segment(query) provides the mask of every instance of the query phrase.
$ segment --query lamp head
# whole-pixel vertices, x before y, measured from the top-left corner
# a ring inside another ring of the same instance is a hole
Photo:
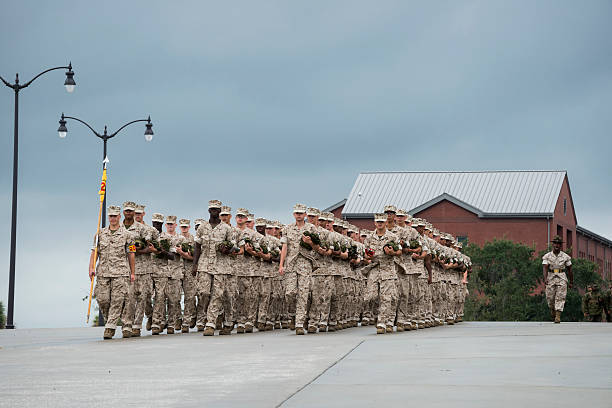
[[[71,93],[73,92],[76,85],[76,83],[74,80],[74,73],[72,70],[71,62],[68,67],[68,71],[66,73],[66,79],[64,84],[68,92]]]
[[[65,138],[67,134],[66,120],[64,119],[64,115],[63,112],[61,118],[59,122],[60,125],[58,129],[58,133],[60,138]]]
[[[154,132],[153,134],[152,126],[153,126],[149,115],[146,125],[145,124],[146,128],[144,135],[147,142],[150,142],[153,138]]]

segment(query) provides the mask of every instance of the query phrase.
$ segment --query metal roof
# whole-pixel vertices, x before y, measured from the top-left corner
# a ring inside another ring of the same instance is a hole
[[[481,172],[370,172],[360,173],[348,197],[342,213],[344,217],[371,217],[373,213],[381,212],[385,205],[391,204],[404,209],[414,214],[443,200],[448,200],[482,217],[540,217],[552,215],[567,171],[483,171]]]

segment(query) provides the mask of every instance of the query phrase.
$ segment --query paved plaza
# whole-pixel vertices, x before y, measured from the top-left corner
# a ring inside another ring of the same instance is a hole
[[[375,335],[372,327],[354,328],[335,333],[297,336],[286,330],[242,335],[205,338],[198,333],[152,336],[123,340],[101,341],[101,328],[2,330],[0,336],[0,407],[145,407],[184,407],[199,406],[222,407],[400,407],[573,407],[612,407],[612,324],[583,323],[491,322],[465,322],[454,326],[432,328],[415,332]]]

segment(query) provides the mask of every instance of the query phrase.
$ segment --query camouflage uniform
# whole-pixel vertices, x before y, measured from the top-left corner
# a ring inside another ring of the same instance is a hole
[[[278,272],[278,266],[270,260],[271,261],[261,261],[260,270],[262,274],[261,283],[261,290],[257,316],[258,316],[258,324],[260,328],[262,324],[267,331],[273,328],[275,318],[273,314],[272,305],[272,291],[273,281]],[[264,245],[268,254],[273,250],[278,251],[278,244],[276,238],[266,234],[260,241],[260,245],[263,249]]]
[[[552,251],[545,254],[542,259],[543,259],[542,264],[549,264],[548,271],[546,289],[546,298],[550,309],[556,311],[563,311],[567,290],[567,286],[568,280],[565,271],[566,266],[571,266],[571,257],[562,251],[561,250],[557,256]]]
[[[338,325],[342,323],[343,310],[346,294],[345,282],[343,278],[343,259],[332,257],[331,263],[329,266],[329,272],[333,277],[333,283],[331,296],[329,306],[329,318],[328,325],[331,330],[335,330]],[[328,237],[330,245],[337,243],[344,246],[345,241],[345,237],[341,234],[335,231],[330,231]]]
[[[94,295],[103,314],[106,318],[105,328],[115,330],[120,318],[125,315],[128,320],[131,319],[123,312],[129,299],[130,283],[130,270],[127,255],[129,253],[135,253],[135,246],[133,235],[122,226],[112,232],[109,227],[104,228],[99,232],[98,247],[98,265],[96,269],[96,282]],[[124,326],[124,328],[132,329],[130,327]]]
[[[602,318],[605,308],[605,295],[602,294],[597,286],[594,286],[592,291],[584,294],[582,300],[582,311],[585,316],[585,320],[592,322],[601,322]]]
[[[312,291],[311,289],[312,301],[309,313],[309,331],[314,332],[318,327],[322,332],[327,330],[329,311],[329,303],[333,289],[333,277],[330,273],[331,260],[330,257],[325,256],[313,251],[313,254],[319,267],[312,272]],[[322,242],[329,242],[329,231],[316,225],[315,230]]]
[[[286,262],[285,295],[289,316],[295,319],[295,328],[303,327],[307,314],[307,304],[310,291],[311,277],[312,271],[318,266],[312,251],[299,246],[304,232],[316,232],[312,224],[305,223],[303,227],[299,227],[294,223],[284,227],[281,240],[282,243],[287,245]]]
[[[236,259],[236,267],[235,271],[237,276],[238,296],[236,300],[236,317],[239,333],[243,327],[248,331],[252,331],[256,318],[258,299],[261,284],[260,267],[260,259],[247,253],[246,248],[243,255],[239,255]],[[252,242],[255,252],[259,246],[259,240],[263,237],[259,233],[245,226],[243,230],[236,228],[237,239],[240,247],[245,246],[245,239],[249,239]]]
[[[193,260],[183,259],[183,269],[182,286],[184,297],[184,306],[182,327],[185,328],[194,327],[196,323],[196,308],[197,286],[197,279],[192,275]],[[183,236],[184,242],[190,244],[192,248],[195,242],[192,234],[188,233],[188,236]]]
[[[136,268],[135,273],[137,277],[135,281],[133,299],[134,318],[133,329],[141,329],[143,319],[146,315],[147,319],[152,319],[153,310],[152,303],[152,299],[154,291],[152,273],[153,265],[153,261],[149,253],[143,254],[136,254]],[[154,240],[158,240],[159,236],[158,231],[154,228],[145,224],[141,224],[143,231],[142,237],[148,241]]]
[[[384,235],[379,237],[375,230],[365,240],[364,245],[373,250],[375,254],[371,264],[364,269],[369,273],[366,299],[371,302],[379,298],[379,305],[377,322],[377,326],[384,328],[389,326],[393,327],[398,298],[396,266],[401,266],[395,256],[390,256],[384,253],[383,247],[391,241],[398,242],[398,236],[387,230]]]
[[[235,241],[236,236],[233,228],[229,225],[222,222],[213,228],[208,222],[200,225],[196,234],[195,242],[200,244],[202,249],[198,264],[198,291],[200,298],[198,305],[198,325],[204,323],[204,317],[200,310],[200,305],[205,313],[207,327],[216,328],[216,320],[223,310],[225,317],[224,326],[233,327],[234,306],[237,289],[233,269],[235,265],[230,255],[225,255],[218,251],[219,245],[225,241]],[[203,308],[207,305],[207,310]]]
[[[121,318],[124,328],[131,327],[135,329],[141,329],[142,317],[139,321],[135,321],[135,313],[138,300],[142,295],[143,289],[147,293],[146,285],[151,281],[146,279],[147,275],[150,277],[149,258],[149,254],[140,254],[136,251],[135,256],[135,273],[136,277],[135,281],[130,283],[129,298]],[[133,240],[141,239],[145,239],[147,234],[147,227],[135,221],[129,227],[125,227],[125,223],[122,224],[132,236]]]

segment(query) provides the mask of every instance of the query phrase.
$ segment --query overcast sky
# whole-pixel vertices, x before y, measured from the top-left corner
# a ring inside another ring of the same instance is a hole
[[[64,92],[64,71],[50,72],[21,93],[18,244],[15,319],[17,327],[84,326],[87,305],[80,300],[88,293],[87,263],[97,215],[102,143],[82,125],[68,121],[68,137],[61,141],[56,134],[61,112],[84,119],[101,132],[106,124],[111,132],[130,120],[152,117],[155,135],[151,143],[144,142],[144,124],[130,126],[109,142],[109,205],[131,200],[147,204],[147,222],[154,211],[193,219],[205,215],[207,200],[215,198],[235,207],[245,207],[261,216],[289,221],[292,204],[301,202],[323,208],[347,197],[358,172],[381,170],[567,170],[579,224],[612,239],[611,189],[612,111],[612,1],[574,1],[278,2],[87,2],[51,1],[4,3],[0,17],[0,75],[12,81],[17,71],[24,82],[46,68],[73,62],[77,87],[73,95]],[[13,120],[13,92],[5,87],[0,93],[0,221],[6,230],[0,237],[0,299],[6,303],[8,290]]]

